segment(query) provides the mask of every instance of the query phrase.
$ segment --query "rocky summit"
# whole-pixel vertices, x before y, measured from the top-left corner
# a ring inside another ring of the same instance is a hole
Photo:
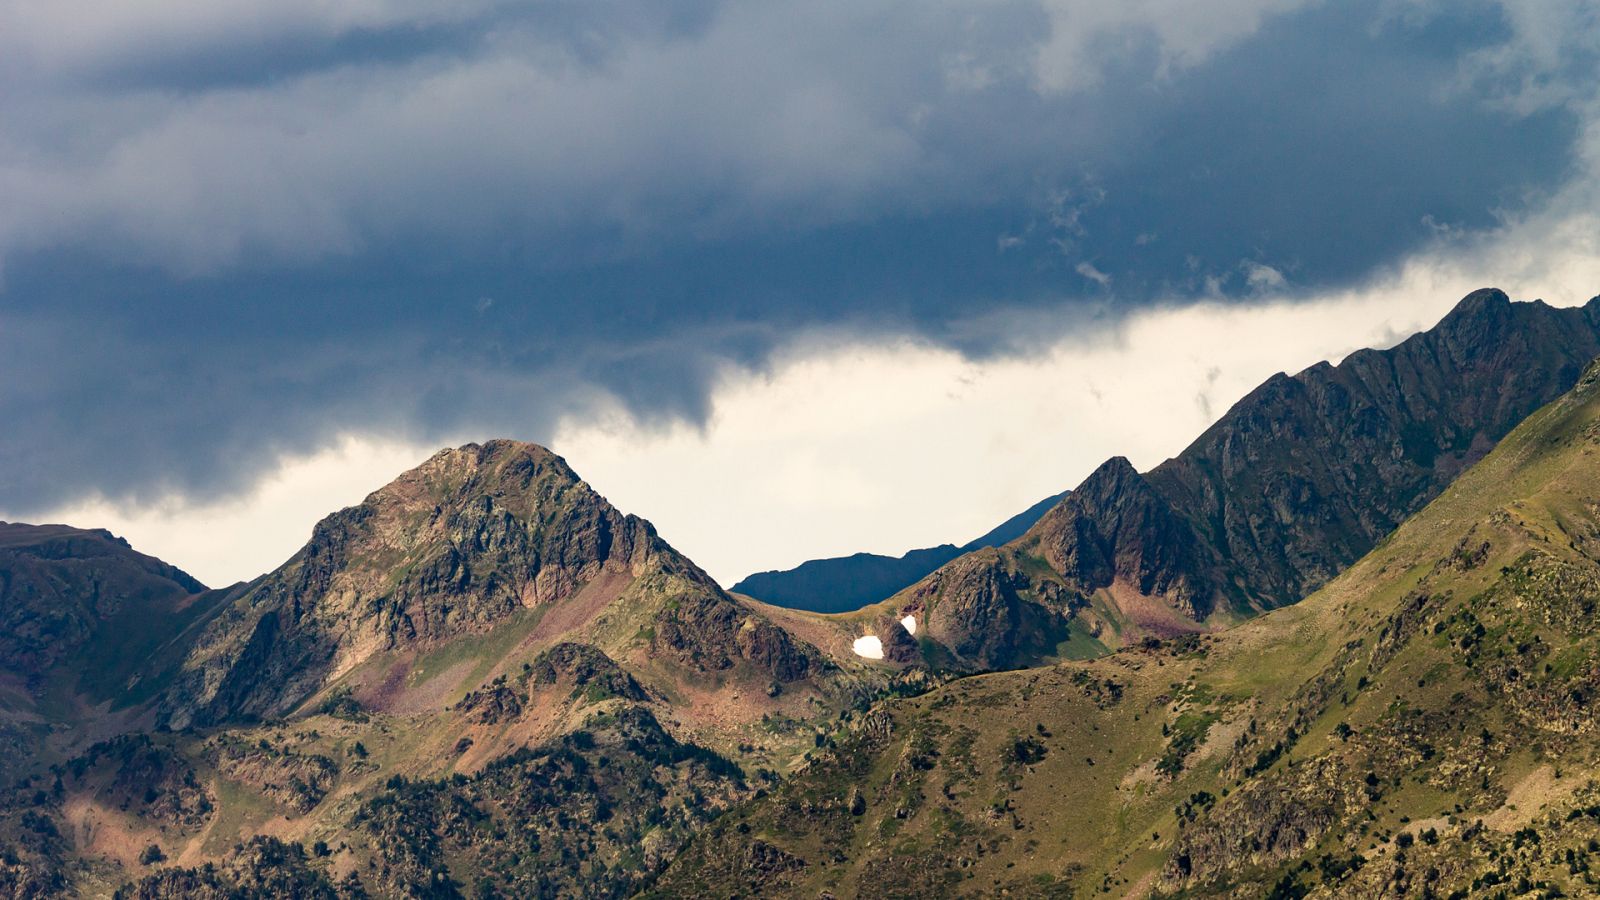
[[[741,662],[782,683],[808,675],[817,656],[729,597],[702,571],[667,545],[644,519],[621,514],[576,475],[560,457],[536,445],[495,441],[441,452],[355,506],[333,514],[318,523],[308,544],[281,568],[237,590],[195,641],[181,674],[161,702],[161,720],[174,727],[285,715],[336,683],[378,708],[406,705],[415,661],[455,641],[477,641],[503,627],[521,632],[528,643],[590,628],[606,629],[616,649],[618,619],[639,619],[651,631],[645,651],[699,671],[721,671]],[[606,610],[623,599],[629,601],[626,613]]]

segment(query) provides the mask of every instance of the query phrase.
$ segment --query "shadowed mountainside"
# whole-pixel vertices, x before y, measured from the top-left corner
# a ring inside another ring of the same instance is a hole
[[[1600,299],[1581,308],[1557,309],[1539,302],[1513,303],[1498,289],[1470,294],[1435,327],[1386,350],[1358,350],[1336,366],[1322,362],[1292,377],[1278,374],[1243,398],[1180,455],[1141,475],[1121,457],[1106,462],[1016,541],[955,559],[888,602],[896,612],[918,615],[951,664],[976,668],[1004,668],[1067,655],[1090,655],[1146,635],[1167,636],[1228,624],[1298,600],[1355,560],[1438,493],[1526,415],[1571,387],[1587,362],[1600,353]]]
[[[0,522],[0,664],[21,675],[36,677],[94,640],[106,623],[124,617],[169,613],[206,588],[182,570],[132,550],[127,542],[102,529],[87,530],[61,525],[38,526]]]

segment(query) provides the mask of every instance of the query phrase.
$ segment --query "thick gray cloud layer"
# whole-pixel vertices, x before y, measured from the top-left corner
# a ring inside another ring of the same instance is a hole
[[[316,447],[343,430],[428,437],[461,431],[543,438],[555,417],[610,391],[646,418],[699,415],[709,375],[726,360],[756,367],[783,338],[809,326],[916,332],[978,354],[1006,351],[1017,337],[971,325],[991,313],[1089,303],[1116,309],[1191,298],[1303,291],[1358,282],[1424,247],[1473,239],[1589,178],[1596,19],[1591,3],[1225,2],[1046,0],[901,4],[548,3],[278,0],[0,5],[0,508],[26,512],[92,492],[131,500],[171,491],[202,495],[237,489],[279,453]]]

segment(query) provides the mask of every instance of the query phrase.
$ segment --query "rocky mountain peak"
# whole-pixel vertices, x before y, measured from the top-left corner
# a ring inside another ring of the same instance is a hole
[[[913,593],[918,602],[950,615],[986,597],[1003,596],[1052,614],[1076,614],[1048,592],[1078,604],[1102,590],[1117,622],[1143,617],[1158,632],[1200,627],[1217,617],[1246,616],[1301,599],[1360,556],[1438,493],[1531,412],[1568,391],[1600,349],[1600,303],[1574,309],[1513,302],[1502,290],[1484,289],[1466,296],[1437,326],[1388,348],[1356,351],[1337,364],[1320,363],[1292,376],[1278,372],[1244,397],[1179,455],[1140,475],[1125,458],[1108,460],[1024,535],[992,558],[957,559],[927,578]],[[934,612],[929,634],[940,635],[940,613]],[[967,577],[980,570],[995,574],[988,580]]]
[[[1504,291],[1497,288],[1481,288],[1470,293],[1461,299],[1439,323],[1440,330],[1446,331],[1476,323],[1487,323],[1503,317],[1512,309],[1512,300]]]
[[[1051,567],[1071,580],[1080,591],[1089,592],[1121,581],[1145,595],[1161,595],[1198,618],[1210,613],[1209,606],[1195,607],[1193,603],[1209,601],[1195,584],[1199,577],[1194,535],[1166,501],[1125,457],[1117,456],[1102,464],[1035,526],[1028,537]]]
[[[496,486],[506,489],[525,489],[536,479],[544,477],[575,484],[582,481],[561,456],[538,444],[507,439],[493,439],[480,443],[469,443],[459,447],[440,450],[418,467],[404,474],[391,486],[430,479],[458,477],[469,478],[478,486],[486,488]]]
[[[595,622],[612,603],[628,606],[616,616],[650,621],[635,628],[654,635],[654,649],[698,669],[726,669],[743,659],[784,682],[809,672],[811,651],[799,647],[780,629],[750,615],[699,568],[668,545],[646,520],[621,513],[578,476],[559,455],[535,444],[497,440],[440,451],[360,503],[322,519],[306,546],[282,567],[245,587],[199,639],[183,682],[165,703],[173,724],[284,714],[331,682],[384,660],[408,660],[457,641],[474,640],[510,622],[535,623],[548,639],[568,637]]]

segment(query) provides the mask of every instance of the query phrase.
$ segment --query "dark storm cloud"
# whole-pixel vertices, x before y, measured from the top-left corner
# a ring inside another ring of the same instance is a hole
[[[1026,3],[807,6],[783,11],[721,4],[280,3],[173,3],[153,4],[167,19],[111,19],[80,29],[45,12],[0,12],[0,144],[0,422],[0,509],[28,512],[93,491],[124,499],[238,490],[279,453],[315,448],[343,430],[433,438],[462,431],[544,438],[555,420],[608,391],[644,418],[698,417],[720,364],[758,366],[782,338],[810,325],[920,334],[978,354],[1003,351],[1008,340],[967,324],[991,311],[1090,302],[1127,310],[1152,301],[1353,284],[1445,235],[1474,234],[1540,202],[1574,178],[1587,87],[1553,88],[1577,77],[1565,50],[1545,61],[1516,49],[1527,11],[1490,4],[1232,2],[1218,5]]]

